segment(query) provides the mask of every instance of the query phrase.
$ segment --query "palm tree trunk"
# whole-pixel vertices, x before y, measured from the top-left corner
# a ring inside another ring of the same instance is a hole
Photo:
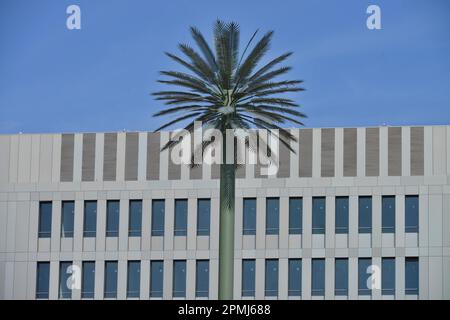
[[[233,299],[234,269],[234,242],[235,220],[235,214],[234,210],[235,206],[235,164],[226,164],[226,143],[223,143],[223,160],[220,166],[220,222],[219,245],[219,293],[218,298],[221,300],[229,300]]]

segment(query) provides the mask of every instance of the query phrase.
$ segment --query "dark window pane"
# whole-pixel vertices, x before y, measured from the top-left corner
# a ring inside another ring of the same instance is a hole
[[[39,209],[39,218],[38,237],[41,238],[50,238],[51,236],[51,231],[52,209],[52,202],[40,202]]]
[[[85,201],[84,206],[84,233],[83,231],[84,237],[94,237],[96,236],[96,232],[97,210],[97,202],[95,201]]]
[[[395,258],[382,258],[382,294],[385,295],[395,295]]]
[[[81,297],[84,298],[94,298],[95,282],[95,262],[93,261],[85,261],[82,265],[82,286]]]
[[[245,259],[247,260],[242,260],[242,296],[254,296],[255,294],[255,260],[253,259]]]
[[[175,218],[174,235],[177,236],[186,236],[187,234],[187,200],[185,199],[178,199],[176,200],[175,201]]]
[[[301,296],[301,289],[302,283],[301,279],[302,275],[302,268],[301,259],[289,259],[288,281],[288,295],[291,296]]]
[[[349,281],[348,268],[348,259],[346,258],[338,258],[336,259],[335,260],[335,295],[338,296],[344,296],[348,295],[348,285]]]
[[[61,228],[61,237],[73,237],[74,225],[74,201],[63,201],[62,204]]]
[[[150,285],[150,297],[163,297],[163,284],[164,270],[163,261],[151,261],[150,272],[151,272]]]
[[[163,200],[153,200],[152,203],[152,233],[151,231],[152,236],[164,236],[164,229],[165,207],[165,201]]]
[[[72,274],[72,270],[68,269],[72,264],[72,262],[60,262],[59,277],[59,298],[67,298],[65,299],[71,298],[72,294],[72,291],[70,287],[71,283],[68,284],[67,282],[69,278]]]
[[[323,296],[325,292],[325,259],[312,259],[312,295],[315,296]]]
[[[347,234],[348,232],[349,218],[349,201],[348,197],[336,197],[335,204],[335,230],[336,234]]]
[[[419,197],[416,195],[409,195],[405,197],[405,232],[410,233],[418,233],[419,231]]]
[[[371,233],[372,231],[372,197],[370,196],[363,196],[359,197],[359,208],[358,212],[359,228],[359,233]]]
[[[196,297],[208,297],[209,293],[209,261],[207,260],[197,260],[196,265]]]
[[[267,259],[265,265],[265,296],[278,296],[278,260],[276,259]]]
[[[106,228],[106,236],[109,237],[118,237],[119,233],[119,221],[120,205],[120,201],[116,200],[111,200],[107,201],[107,207]]]
[[[142,214],[142,201],[140,200],[130,200],[129,207],[129,237],[139,237],[141,236]]]
[[[269,234],[275,235],[279,234],[279,198],[268,198],[266,201],[266,234],[271,235]]]
[[[244,199],[243,206],[243,234],[246,235],[255,235],[256,233],[256,199],[252,198],[247,198],[249,199]]]
[[[173,297],[185,297],[186,295],[186,261],[184,260],[175,260],[173,263]]]
[[[411,258],[406,258],[405,261],[405,293],[408,294],[418,295],[419,291],[419,261],[417,257],[413,257]]]
[[[313,197],[312,202],[312,233],[315,234],[324,234],[325,232],[325,197]]]
[[[289,234],[302,234],[302,213],[303,205],[302,198],[290,198],[289,201]]]
[[[129,261],[128,263],[127,274],[127,297],[131,298],[135,298],[139,297],[140,293],[140,261]]]
[[[358,261],[358,294],[361,295],[371,295],[371,287],[369,287],[367,281],[371,275],[368,271],[371,271],[367,269],[371,266],[372,262],[372,258],[360,258]]]
[[[36,286],[36,298],[39,299],[48,299],[49,295],[49,283],[50,267],[50,263],[48,262],[38,262],[37,265]]]
[[[104,293],[104,297],[107,298],[116,298],[117,296],[117,277],[118,275],[117,271],[118,265],[117,261],[106,261],[105,264],[105,276]]]
[[[395,196],[383,196],[382,199],[382,232],[385,233],[395,233]]]
[[[210,234],[210,199],[198,199],[197,206],[197,235],[200,236],[209,236]]]

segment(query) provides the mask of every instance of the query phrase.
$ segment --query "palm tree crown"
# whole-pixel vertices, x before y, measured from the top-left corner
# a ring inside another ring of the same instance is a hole
[[[194,121],[201,121],[202,125],[220,130],[240,128],[246,130],[253,128],[268,129],[277,129],[279,133],[277,138],[292,151],[288,142],[296,138],[287,130],[279,126],[287,122],[303,125],[298,119],[306,116],[297,110],[299,105],[289,98],[280,97],[284,93],[301,91],[305,89],[298,86],[303,81],[297,80],[277,80],[292,68],[288,66],[278,66],[290,56],[292,52],[285,53],[258,68],[259,63],[268,50],[273,35],[272,31],[268,32],[251,48],[252,43],[256,36],[258,31],[253,34],[241,54],[239,52],[239,27],[235,22],[228,23],[218,20],[214,26],[214,52],[201,33],[194,27],[189,28],[201,54],[185,44],[179,44],[179,49],[186,56],[183,58],[167,52],[166,55],[186,68],[189,72],[167,71],[161,71],[161,75],[167,78],[158,82],[177,87],[178,89],[157,92],[153,93],[157,100],[163,100],[169,107],[153,115],[156,116],[165,116],[169,115],[175,118],[154,131],[161,130],[180,122],[190,120],[189,124],[183,128],[191,132],[194,128]],[[179,141],[171,141],[162,148],[169,148]]]

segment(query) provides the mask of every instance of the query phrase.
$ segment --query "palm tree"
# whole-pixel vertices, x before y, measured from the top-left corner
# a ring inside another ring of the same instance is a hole
[[[300,106],[292,100],[278,95],[304,90],[298,86],[303,81],[297,80],[278,80],[277,78],[287,73],[291,68],[287,66],[280,67],[279,64],[286,60],[293,52],[288,52],[257,68],[269,48],[274,31],[267,32],[252,46],[258,31],[253,34],[240,55],[239,50],[239,27],[235,22],[227,23],[219,20],[214,23],[214,52],[196,27],[190,27],[191,34],[201,54],[185,44],[179,44],[180,51],[184,54],[184,58],[167,52],[166,55],[184,67],[187,72],[171,71],[160,71],[165,78],[159,82],[178,89],[157,92],[153,93],[157,100],[163,100],[168,107],[153,116],[170,116],[171,120],[154,131],[162,130],[175,124],[188,122],[184,129],[191,133],[194,131],[194,122],[199,120],[204,128],[214,128],[221,131],[223,138],[227,130],[243,129],[247,131],[257,129],[278,130],[275,137],[291,151],[290,142],[296,138],[289,131],[278,126],[286,122],[300,125],[304,125],[299,120],[304,114],[295,109]],[[235,176],[236,162],[230,164],[225,161],[227,153],[226,144],[222,143],[222,161],[220,165],[220,223],[219,246],[219,299],[233,299],[234,242],[234,232]],[[174,147],[180,140],[165,143],[162,150]],[[202,152],[213,143],[204,141],[200,147]]]

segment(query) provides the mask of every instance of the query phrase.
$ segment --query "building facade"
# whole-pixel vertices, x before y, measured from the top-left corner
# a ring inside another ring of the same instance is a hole
[[[299,142],[292,144],[295,154],[281,148],[279,170],[275,176],[261,176],[261,165],[244,165],[237,170],[236,200],[234,298],[242,299],[450,299],[450,126],[292,129]],[[160,152],[160,148],[169,138],[169,133],[122,132],[116,133],[36,134],[0,135],[0,299],[216,299],[218,279],[219,187],[219,166],[205,164],[192,168],[170,162],[168,151]]]

